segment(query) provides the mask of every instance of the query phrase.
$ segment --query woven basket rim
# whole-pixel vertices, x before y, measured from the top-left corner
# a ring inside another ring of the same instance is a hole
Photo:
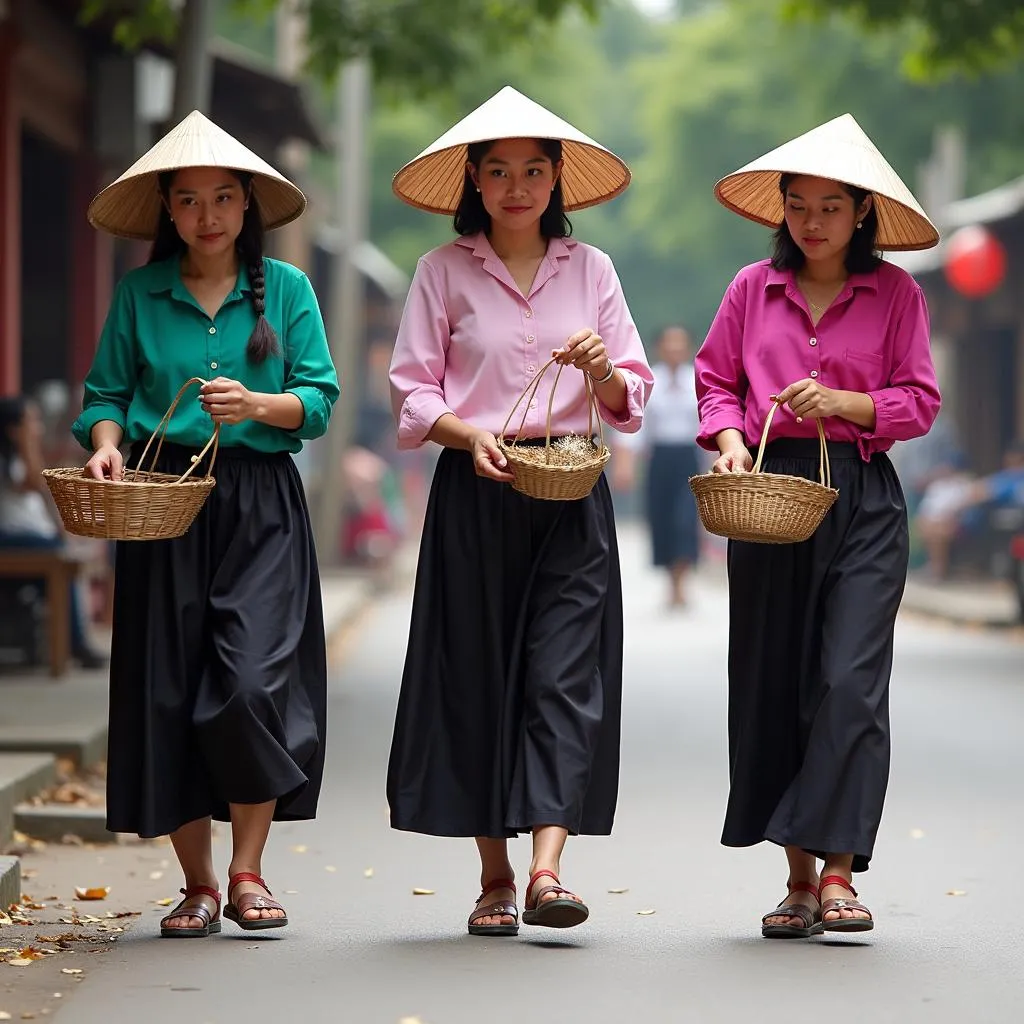
[[[689,478],[689,484],[698,486],[709,485],[723,489],[735,488],[758,489],[762,487],[762,482],[766,484],[784,484],[838,496],[838,489],[826,486],[816,481],[799,476],[761,471],[757,473],[718,473],[710,472],[694,475]]]
[[[43,469],[42,476],[51,478],[79,482],[86,486],[109,486],[137,488],[146,487],[170,487],[179,488],[185,486],[213,486],[216,480],[212,477],[190,477],[180,481],[179,475],[145,470],[138,470],[139,477],[161,477],[165,479],[123,479],[117,482],[106,478],[101,479],[84,475],[84,467],[60,467]],[[130,473],[135,474],[135,470],[125,470],[126,474]]]

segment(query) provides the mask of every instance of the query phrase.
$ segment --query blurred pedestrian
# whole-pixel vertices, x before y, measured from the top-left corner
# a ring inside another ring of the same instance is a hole
[[[152,836],[169,834],[184,875],[184,900],[160,922],[164,937],[201,937],[221,930],[221,898],[211,850],[211,818],[231,822],[233,846],[224,916],[246,930],[283,927],[289,920],[262,880],[261,859],[272,821],[314,818],[323,770],[326,721],[326,650],[317,563],[303,489],[292,455],[325,431],[339,389],[317,302],[307,277],[293,266],[263,257],[264,232],[296,219],[305,207],[304,195],[273,168],[195,111],[91,203],[90,221],[115,235],[154,240],[149,262],[119,282],[85,388],[83,410],[73,429],[78,441],[92,453],[86,471],[99,479],[122,480],[121,443],[130,445],[133,465],[181,385],[193,376],[212,377],[170,420],[157,469],[179,474],[220,424],[220,446],[213,469],[217,484],[187,534],[174,540],[118,543],[111,671],[107,815],[110,830]]]
[[[625,189],[629,172],[617,157],[520,93],[507,87],[455,126],[395,177],[395,191],[409,204],[434,212],[452,214],[459,239],[420,258],[393,353],[391,380],[401,448],[414,448],[430,440],[442,446],[425,517],[408,648],[387,778],[392,827],[435,835],[475,837],[481,863],[482,893],[469,919],[470,934],[509,935],[518,931],[515,879],[506,839],[532,832],[533,850],[523,923],[555,927],[577,926],[590,912],[559,880],[561,854],[569,833],[609,834],[617,796],[623,630],[619,565],[610,493],[603,475],[586,499],[562,502],[533,499],[512,489],[510,471],[496,440],[516,399],[553,352],[564,366],[551,413],[551,435],[584,434],[589,420],[583,372],[591,376],[603,420],[621,430],[637,430],[653,379],[611,261],[603,252],[571,239],[566,211],[603,202]],[[544,441],[553,369],[528,407],[520,437]]]
[[[812,538],[801,544],[730,543],[729,733],[731,786],[722,842],[743,847],[769,840],[786,848],[788,896],[761,921],[765,937],[798,938],[822,931],[868,931],[874,919],[852,890],[852,873],[868,870],[887,787],[890,744],[888,705],[894,626],[906,579],[909,541],[905,500],[887,452],[894,442],[927,433],[941,403],[930,350],[928,313],[921,289],[903,270],[881,260],[878,250],[927,248],[937,243],[937,233],[912,195],[850,115],[844,115],[781,147],[720,181],[715,194],[725,205],[749,219],[776,227],[772,257],[742,269],[730,285],[696,362],[702,445],[721,454],[712,468],[719,473],[748,472],[771,402],[779,403],[764,460],[765,471],[817,479],[819,464],[818,419],[823,419],[836,502]]]

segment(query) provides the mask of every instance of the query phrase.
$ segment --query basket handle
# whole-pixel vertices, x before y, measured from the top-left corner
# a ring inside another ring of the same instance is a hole
[[[519,396],[512,408],[502,428],[501,434],[503,438],[520,404],[527,399],[520,424],[512,443],[516,445],[523,430],[530,407],[529,403],[536,396],[542,377],[557,359],[552,358],[542,366]],[[602,449],[605,445],[602,420],[597,407],[596,393],[590,376],[584,370],[583,372],[588,408],[588,437],[592,436],[594,421],[596,417]],[[545,449],[547,453],[550,448],[554,395],[561,374],[567,364],[560,364],[550,393],[546,421]],[[551,459],[546,453],[546,460]]]
[[[831,473],[829,456],[823,426],[820,418],[815,418],[819,441],[819,481],[823,486],[831,488]],[[753,467],[752,473],[760,473],[770,427],[776,411],[780,404],[777,399],[772,401],[766,417],[759,446],[757,458]]]
[[[150,465],[150,472],[156,467],[170,420],[184,393],[194,384],[206,384],[205,378],[193,377],[183,384],[151,436],[134,470],[130,471],[134,482],[155,439],[160,435],[156,450]],[[220,423],[216,423],[210,438],[198,455],[192,457],[192,463],[175,483],[181,483],[192,474],[195,468],[212,447],[212,454],[204,479],[210,478],[219,446]]]

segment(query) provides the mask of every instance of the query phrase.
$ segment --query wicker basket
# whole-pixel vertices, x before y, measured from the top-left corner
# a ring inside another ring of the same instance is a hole
[[[531,401],[537,393],[541,379],[556,360],[552,358],[541,368],[513,406],[498,439],[498,446],[506,458],[514,478],[512,485],[515,490],[534,498],[545,500],[578,500],[588,496],[612,455],[604,441],[603,426],[597,407],[596,397],[590,376],[584,373],[588,407],[588,429],[586,438],[569,437],[564,453],[560,448],[561,441],[552,446],[551,432],[554,395],[564,364],[559,365],[548,403],[545,442],[543,447],[519,443]],[[518,432],[510,444],[506,439],[507,429],[518,407],[525,399],[526,403]],[[599,444],[593,442],[593,430],[595,418],[598,426]]]
[[[206,383],[202,378],[193,377],[183,385],[148,442],[136,468],[126,472],[122,481],[116,482],[88,477],[81,467],[46,469],[43,474],[68,533],[79,536],[109,540],[154,540],[178,537],[186,532],[216,484],[211,473],[219,442],[219,423],[199,455],[193,456],[192,465],[180,476],[141,469],[152,444],[160,435],[150,467],[156,466],[170,419],[185,391],[194,384]],[[205,477],[190,479],[191,474],[202,459],[212,449]]]
[[[753,472],[747,473],[709,473],[691,477],[689,483],[695,496],[700,519],[708,532],[734,540],[763,543],[797,543],[807,540],[818,527],[838,496],[838,491],[832,488],[828,452],[821,420],[816,418],[820,449],[819,484],[801,477],[763,472],[762,465],[769,429],[779,403],[773,402],[766,419]]]

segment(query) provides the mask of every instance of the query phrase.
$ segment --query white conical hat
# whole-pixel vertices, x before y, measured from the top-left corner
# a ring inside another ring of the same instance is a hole
[[[767,226],[778,227],[784,219],[783,197],[779,189],[780,175],[784,173],[809,175],[843,182],[873,193],[878,217],[877,248],[887,250],[910,250],[930,248],[938,243],[939,234],[913,195],[868,137],[851,114],[846,113],[781,146],[720,180],[715,187],[715,195],[723,205],[747,218]]]
[[[450,129],[396,174],[393,180],[393,191],[406,203],[429,212],[452,214],[457,209],[464,185],[467,148],[470,143],[509,138],[534,138],[560,140],[563,145],[563,168],[561,177],[564,207],[568,211],[579,210],[608,200],[624,191],[630,180],[630,171],[621,159],[564,120],[511,87],[506,86]]]
[[[114,182],[99,193],[89,205],[88,219],[93,226],[125,238],[151,240],[156,236],[161,203],[157,179],[158,173],[189,167],[222,167],[253,174],[253,187],[265,229],[277,228],[297,218],[304,210],[307,201],[301,191],[266,162],[197,110],[191,113],[159,141]]]

